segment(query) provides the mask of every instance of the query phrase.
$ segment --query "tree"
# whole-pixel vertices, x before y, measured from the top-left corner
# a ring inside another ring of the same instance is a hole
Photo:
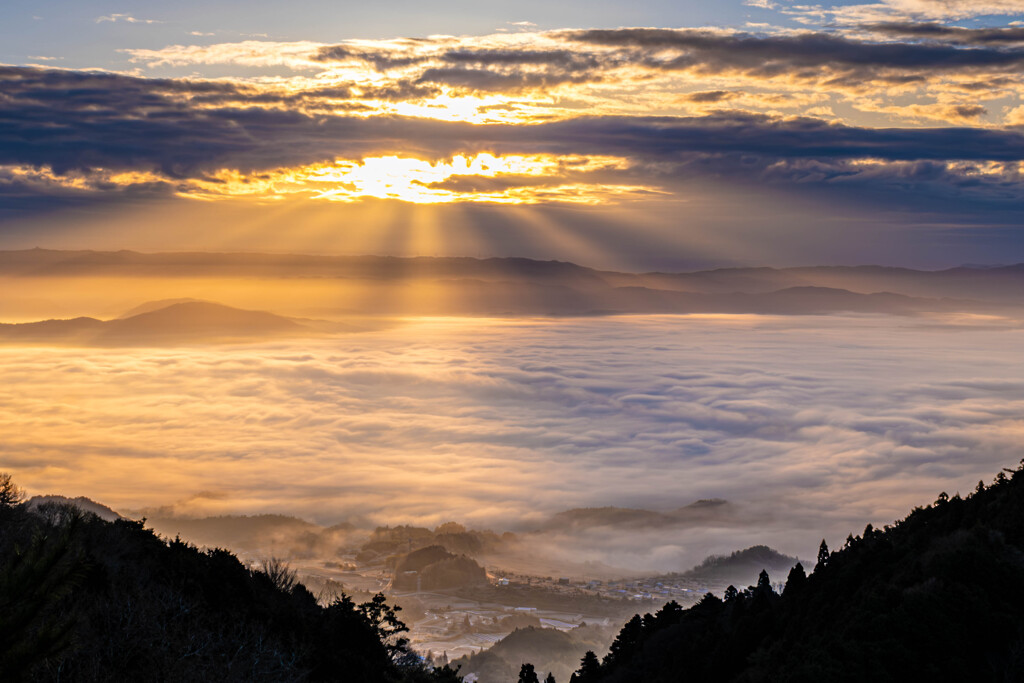
[[[736,599],[738,596],[738,591],[735,586],[731,585],[725,589],[723,596],[724,601],[729,602]]]
[[[798,563],[789,571],[783,594],[787,593],[793,595],[798,592],[803,587],[806,582],[806,574],[802,564]]]
[[[377,593],[370,601],[362,603],[358,606],[358,610],[370,623],[376,631],[381,642],[384,643],[393,661],[402,657],[408,650],[408,639],[399,635],[409,631],[408,627],[397,616],[397,612],[401,610],[400,606],[387,605],[385,596],[381,593]]]
[[[13,483],[10,473],[0,473],[0,508],[8,508],[13,507],[23,502],[24,496],[24,491],[19,487]]]
[[[617,636],[610,646],[602,664],[614,666],[616,661],[629,659],[639,650],[645,636],[644,621],[639,615],[634,615],[622,628]]]
[[[297,571],[292,569],[286,560],[273,556],[263,560],[259,571],[267,576],[275,587],[284,592],[291,592],[298,582],[298,578]],[[180,541],[180,536],[175,540]]]
[[[75,622],[74,612],[61,604],[82,582],[84,574],[80,549],[76,541],[81,516],[73,518],[62,528],[35,531],[26,547],[20,547],[16,544],[5,553],[0,553],[0,672],[5,680],[28,680],[27,672],[45,660],[59,654],[71,644]]]
[[[766,570],[762,569],[759,575],[756,590],[758,593],[771,592],[771,584],[769,576]]]
[[[538,676],[533,665],[529,663],[523,663],[519,672],[518,683],[540,683]]]
[[[457,667],[453,670],[447,663],[442,667],[436,667],[432,670],[434,681],[441,683],[462,683],[463,679],[458,673],[461,667]]]
[[[555,677],[554,677],[552,672],[549,672],[547,676],[544,681],[544,683],[556,683]]]
[[[818,568],[822,568],[827,565],[830,554],[826,541],[823,539],[820,545],[817,557],[817,563],[815,568],[815,572]]]
[[[600,674],[601,666],[596,654],[592,651],[588,650],[582,658],[580,668],[570,676],[570,683],[586,683],[589,681],[594,681]]]

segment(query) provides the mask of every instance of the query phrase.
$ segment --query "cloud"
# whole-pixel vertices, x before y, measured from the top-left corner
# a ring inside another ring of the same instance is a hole
[[[310,169],[359,164],[364,159],[396,156],[438,163],[462,154],[588,156],[618,158],[617,165],[584,182],[623,188],[650,187],[667,191],[689,180],[714,178],[726,183],[759,182],[791,187],[890,192],[892,201],[932,203],[935,197],[985,200],[1009,210],[1021,196],[1020,162],[1024,160],[1024,135],[1014,130],[965,126],[953,128],[868,128],[811,118],[712,110],[702,116],[584,116],[523,126],[510,123],[476,125],[411,116],[368,116],[377,105],[363,104],[355,92],[378,98],[400,98],[413,92],[369,91],[340,85],[303,91],[275,90],[235,81],[149,79],[105,73],[2,66],[0,76],[7,97],[0,107],[0,191],[28,208],[33,202],[123,193],[150,194],[254,195],[277,178],[298,183]],[[973,123],[986,114],[986,107],[952,100],[912,108],[916,115]],[[729,91],[701,91],[682,96],[703,107],[732,98]],[[325,187],[309,182],[301,191],[313,196]],[[864,99],[861,106],[885,111],[885,103]],[[505,56],[487,52],[486,59],[504,60]],[[733,101],[759,96],[744,93]]]
[[[718,103],[739,97],[742,93],[720,90],[715,91],[706,91],[690,93],[684,96],[687,101],[699,103]]]
[[[969,202],[984,201],[988,217],[1000,215],[1021,197],[1019,111],[1024,53],[1016,28],[967,29],[890,20],[851,30],[748,32],[718,29],[628,29],[536,31],[504,35],[346,41],[330,45],[309,41],[277,42],[255,40],[128,51],[138,64],[161,68],[238,67],[250,75],[203,80],[142,78],[115,74],[6,67],[0,74],[6,94],[0,138],[0,191],[6,198],[4,212],[30,210],[48,196],[59,203],[122,195],[261,196],[309,170],[395,156],[438,164],[460,155],[590,155],[616,157],[624,162],[599,180],[605,186],[672,193],[701,177],[732,187],[765,183],[775,188],[830,197],[862,191],[879,205],[919,211],[939,197],[946,204],[963,201],[950,215],[966,216]],[[309,182],[300,192],[312,198],[338,197]],[[470,178],[452,182],[461,186],[496,185]],[[609,201],[637,196],[608,191]],[[562,198],[576,191],[563,182]]]
[[[289,99],[279,94],[254,92],[231,82],[143,79],[109,74],[6,67],[0,73],[8,97],[4,110],[6,121],[0,163],[49,165],[59,172],[70,168],[156,166],[173,178],[226,164],[238,168],[270,168],[282,162],[312,161],[333,155],[379,153],[401,147],[444,157],[467,147],[500,147],[504,151],[542,148],[557,153],[568,153],[575,147],[590,154],[602,151],[660,160],[687,153],[749,153],[775,157],[875,158],[892,160],[953,159],[1017,161],[1024,157],[1020,134],[1012,131],[979,129],[874,129],[832,124],[809,118],[783,118],[726,111],[702,117],[583,117],[522,128],[504,124],[476,126],[453,122],[407,118],[377,119],[344,115],[323,117],[256,105]],[[60,136],[45,134],[54,124],[61,126]]]
[[[117,13],[99,17],[94,21],[97,23],[109,22],[114,23],[120,22],[136,24],[153,24],[164,23],[158,20],[146,19],[140,19],[127,14],[120,14]]]
[[[963,30],[962,38],[975,40],[967,50],[963,41],[919,42],[924,36],[951,38],[957,30],[893,21],[876,24],[860,37],[835,33],[801,32],[758,34],[715,29],[642,29],[566,30],[514,35],[381,41],[351,41],[335,45],[249,41],[206,46],[173,46],[159,50],[129,50],[134,60],[154,65],[233,64],[248,66],[286,65],[297,70],[321,69],[351,77],[371,79],[368,68],[394,79],[416,80],[429,70],[439,74],[451,69],[456,77],[451,86],[474,89],[476,84],[463,82],[459,70],[471,68],[503,78],[504,87],[488,86],[482,88],[511,91],[567,83],[613,84],[620,87],[636,87],[639,82],[684,72],[695,78],[728,77],[746,85],[772,83],[791,90],[798,82],[843,93],[914,84],[942,88],[936,78],[962,74],[1014,72],[1024,60],[1024,51],[1013,48],[1015,29]],[[908,40],[864,40],[865,36],[900,35]]]
[[[649,54],[644,59],[645,65],[658,69],[716,72],[735,70],[764,77],[800,74],[799,69],[810,69],[815,78],[834,69],[852,69],[862,72],[867,69],[950,71],[969,69],[1012,69],[1024,62],[1024,51],[1008,49],[962,49],[952,45],[941,45],[863,41],[825,33],[807,33],[763,36],[706,29],[594,29],[564,33],[567,38],[586,44],[642,49]],[[666,49],[680,52],[665,54]]]
[[[772,8],[801,22],[810,25],[828,23],[835,25],[853,25],[881,21],[930,20],[948,21],[968,19],[985,16],[1008,16],[1024,14],[1024,2],[1017,0],[882,0],[878,2],[844,5],[776,5]]]
[[[940,41],[962,45],[1014,45],[1024,43],[1024,28],[1015,26],[992,28],[967,28],[927,22],[885,22],[864,27],[872,31],[885,35],[915,39]]]
[[[609,115],[692,114],[706,111],[708,103],[687,99],[687,92],[733,91],[746,93],[733,104],[750,113],[797,115],[827,110],[832,118],[851,124],[917,125],[925,121],[951,125],[964,124],[963,107],[980,105],[992,112],[976,125],[991,126],[1000,124],[1001,105],[1024,94],[1024,80],[1019,76],[1024,51],[1008,29],[955,35],[935,24],[928,30],[914,29],[914,22],[889,20],[836,31],[773,31],[757,33],[718,29],[654,29],[564,30],[493,35],[368,41],[352,40],[332,45],[304,42],[248,41],[199,46],[174,45],[160,50],[128,50],[135,62],[164,67],[235,65],[251,69],[288,68],[295,75],[248,86],[290,92],[293,106],[309,112],[318,105],[323,113],[346,104],[316,99],[313,89],[348,89],[352,99],[368,103],[376,115],[406,115],[483,123],[534,123],[578,116],[581,111]],[[408,93],[392,99],[373,99],[374,92]],[[862,107],[865,98],[884,99],[883,106]]]
[[[762,539],[806,555],[823,535],[839,539],[866,524],[888,522],[943,490],[965,492],[1017,457],[1024,376],[1016,370],[1017,332],[882,318],[739,318],[664,317],[546,321],[420,321],[401,328],[318,341],[204,349],[83,350],[3,349],[0,418],[8,435],[0,465],[34,493],[86,495],[117,508],[138,508],[172,503],[212,489],[221,497],[194,501],[196,514],[286,512],[329,523],[351,515],[368,515],[377,522],[434,524],[450,519],[501,529],[534,526],[547,515],[570,507],[612,505],[668,510],[701,498],[726,498],[741,508],[746,525],[678,533],[673,561],[698,561],[705,551],[725,551]]]
[[[893,9],[913,15],[932,18],[957,19],[989,15],[1012,15],[1024,13],[1024,3],[1020,0],[885,0],[884,5]]]

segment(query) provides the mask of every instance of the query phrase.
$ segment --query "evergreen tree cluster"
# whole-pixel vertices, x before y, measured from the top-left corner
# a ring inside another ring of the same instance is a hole
[[[589,651],[570,680],[574,683],[754,682],[889,681],[1024,681],[1024,460],[1021,469],[1001,471],[989,488],[981,484],[967,499],[942,493],[933,505],[915,509],[906,519],[883,529],[866,528],[862,536],[850,536],[841,550],[831,553],[823,540],[814,572],[808,576],[799,564],[790,572],[782,595],[776,594],[765,571],[756,585],[740,590],[730,586],[722,599],[709,594],[688,610],[671,601],[655,614],[637,615],[626,624],[602,660]]]
[[[425,666],[401,636],[407,629],[381,594],[360,605],[344,595],[323,607],[284,564],[272,561],[252,571],[226,550],[200,550],[177,539],[167,543],[139,522],[124,520],[108,522],[69,506],[48,505],[35,512],[22,503],[20,493],[7,475],[0,475],[0,681],[327,681],[399,683],[458,682],[455,671]]]

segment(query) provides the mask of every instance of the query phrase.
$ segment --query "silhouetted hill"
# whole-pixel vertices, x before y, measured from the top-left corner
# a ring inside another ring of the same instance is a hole
[[[187,303],[213,303],[211,302],[202,302],[198,300],[189,298],[177,298],[173,299],[165,299],[157,301],[146,302],[135,307],[119,316],[120,319],[129,318],[140,314],[147,313],[163,309],[176,304]]]
[[[254,552],[292,558],[333,557],[349,540],[352,526],[341,525],[325,528],[291,516],[268,514],[248,516],[236,515],[196,518],[168,516],[146,512],[147,526],[168,539],[178,536],[200,546],[226,548],[238,552]]]
[[[596,508],[577,508],[557,513],[545,524],[545,528],[550,529],[568,530],[604,526],[635,526],[639,527],[656,526],[663,526],[673,523],[673,518],[667,515],[649,510],[615,507],[610,507]]]
[[[682,577],[709,584],[743,583],[754,580],[761,570],[767,570],[771,575],[787,574],[789,570],[799,562],[798,558],[787,556],[767,546],[757,545],[725,555],[713,555],[708,557],[695,567],[681,574]]]
[[[609,644],[612,634],[609,628],[592,625],[584,625],[568,631],[560,631],[555,629],[530,627],[517,629],[483,652],[453,660],[452,667],[459,667],[462,675],[476,674],[477,683],[512,683],[517,680],[518,673],[523,662],[532,662],[542,678],[550,671],[559,681],[566,681],[575,669],[582,655],[588,650],[603,649]]]
[[[667,512],[659,512],[642,509],[607,506],[598,508],[575,508],[554,514],[544,525],[545,530],[570,531],[597,527],[650,528],[688,524],[726,519],[735,512],[727,501],[719,499],[708,499],[698,501]]]
[[[393,584],[394,588],[400,590],[435,590],[461,587],[486,583],[486,571],[471,558],[464,555],[454,555],[441,546],[433,545],[416,550],[398,558],[395,566]]]
[[[71,506],[52,505],[34,509],[17,502],[17,493],[6,474],[0,479],[0,681],[361,681],[387,683],[457,680],[452,672],[427,671],[400,641],[403,626],[381,595],[359,606],[346,597],[322,607],[285,566],[272,561],[259,570],[248,570],[236,557],[224,550],[201,551],[178,540],[166,542],[138,522],[121,519],[110,523]]]
[[[453,522],[446,522],[433,529],[403,525],[378,527],[373,530],[369,538],[361,547],[356,560],[366,563],[376,563],[385,561],[396,556],[429,546],[439,546],[452,553],[473,556],[493,551],[502,545],[504,539],[491,531],[471,530]]]
[[[589,656],[574,676],[575,683],[699,681],[1024,681],[1024,468],[1008,476],[1001,472],[992,486],[979,489],[966,499],[941,494],[935,504],[914,510],[906,519],[881,529],[866,528],[862,537],[850,536],[842,550],[830,553],[823,547],[818,565],[808,577],[799,564],[789,573],[783,595],[776,594],[765,571],[755,587],[727,591],[724,600],[709,594],[690,610],[671,602],[655,614],[636,616],[624,626],[601,662]]]
[[[629,283],[653,288],[706,293],[767,293],[795,287],[824,287],[860,293],[891,292],[914,297],[944,298],[949,297],[993,301],[1020,302],[1024,291],[1024,263],[1007,266],[980,269],[963,267],[932,271],[876,266],[830,266],[783,268],[729,268],[683,273],[645,273],[628,279]]]
[[[70,505],[84,512],[94,514],[105,521],[115,521],[124,517],[108,507],[85,497],[68,498],[60,495],[46,495],[44,496],[34,496],[25,503],[30,510],[37,510],[44,506],[53,505]]]
[[[249,311],[207,302],[187,301],[121,318],[105,321],[85,317],[68,320],[50,320],[30,323],[0,324],[0,341],[59,343],[79,343],[103,345],[124,345],[262,338],[275,335],[300,333],[306,328],[286,318],[262,311]]]

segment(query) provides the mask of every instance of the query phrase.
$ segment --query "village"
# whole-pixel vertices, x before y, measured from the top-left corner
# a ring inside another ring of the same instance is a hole
[[[401,607],[400,617],[409,628],[410,643],[416,651],[439,662],[484,651],[516,629],[533,627],[570,631],[584,625],[614,627],[633,614],[653,611],[673,600],[685,607],[696,603],[710,588],[697,582],[679,578],[629,578],[610,580],[582,577],[537,576],[510,572],[494,566],[487,566],[487,583],[441,590],[395,590],[391,572],[378,566],[361,566],[354,561],[343,562],[299,561],[292,563],[301,580],[322,601],[344,593],[359,602],[378,592],[386,594],[390,602]]]

